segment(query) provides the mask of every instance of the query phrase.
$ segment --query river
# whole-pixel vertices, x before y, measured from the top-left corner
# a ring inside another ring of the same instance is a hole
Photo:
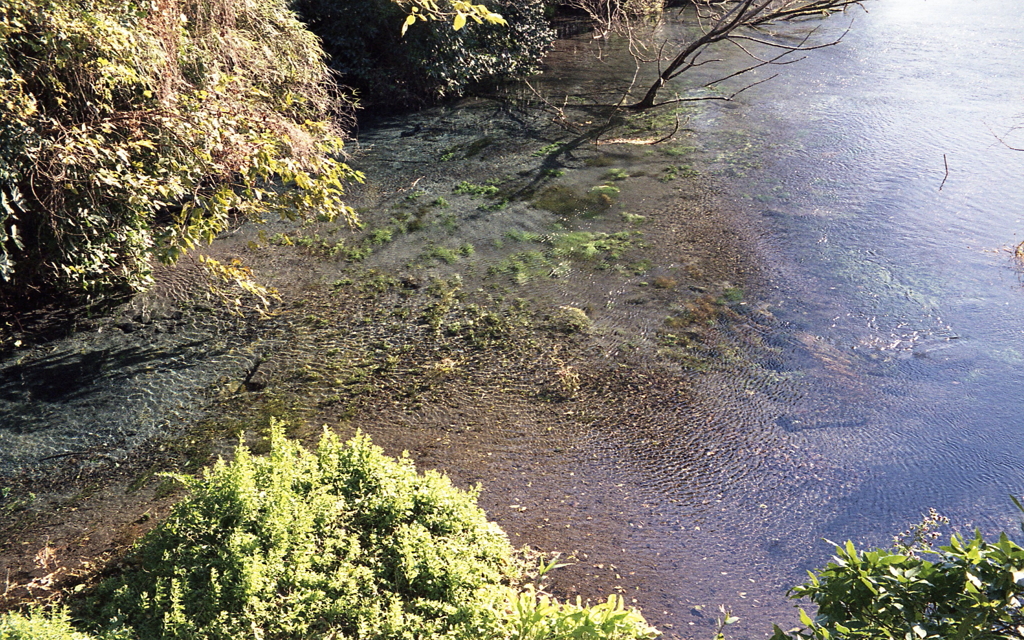
[[[572,593],[572,583],[628,592],[671,637],[710,637],[717,605],[730,606],[741,619],[729,637],[760,638],[774,622],[794,622],[784,591],[830,557],[830,540],[882,546],[933,507],[962,530],[1017,531],[1019,518],[1007,496],[1024,494],[1024,285],[1011,250],[1024,238],[1024,156],[999,142],[1024,112],[1024,9],[1000,0],[877,0],[826,21],[790,26],[796,35],[821,24],[816,40],[845,37],[727,102],[696,102],[678,110],[681,133],[661,146],[588,145],[550,161],[570,136],[479,101],[384,122],[360,132],[356,165],[367,170],[371,183],[354,194],[372,226],[376,212],[422,225],[375,250],[357,276],[330,260],[299,268],[297,258],[246,250],[246,230],[238,231],[234,252],[262,259],[278,276],[290,309],[261,322],[222,317],[203,305],[175,309],[137,304],[112,321],[91,321],[69,339],[24,346],[0,362],[0,476],[30,482],[128,463],[139,444],[207,416],[220,401],[242,408],[265,401],[239,386],[269,354],[277,360],[280,391],[308,397],[317,421],[350,424],[345,377],[381,376],[381,388],[408,391],[390,379],[420,379],[417,366],[385,374],[370,365],[420,330],[363,308],[368,292],[332,297],[366,274],[401,273],[407,288],[380,280],[382,300],[423,310],[429,278],[454,278],[478,303],[522,296],[540,307],[580,306],[596,325],[586,343],[553,338],[543,356],[479,355],[461,342],[427,331],[415,335],[443,388],[405,404],[375,397],[361,399],[355,421],[394,451],[409,449],[422,465],[446,467],[459,481],[484,483],[483,504],[516,538],[578,552],[559,593]],[[601,44],[586,34],[559,43],[533,87],[557,107],[567,95],[608,98],[633,72],[620,43]],[[525,174],[554,197],[602,183],[619,191],[611,209],[561,215],[515,198],[487,209],[451,188],[459,179],[482,180],[495,175],[503,189]],[[672,323],[694,310],[694,300],[707,302],[708,322],[732,317],[739,333],[722,331],[712,355],[730,362],[661,378],[645,369],[679,361],[686,348]],[[554,248],[568,228],[595,234],[640,230],[652,247],[648,262],[620,260],[605,249],[599,269]],[[531,392],[538,371],[569,381],[582,372],[580,398],[553,401]],[[676,114],[663,109],[657,135],[670,132]],[[485,380],[487,358],[498,359],[501,380]],[[729,220],[697,228],[713,209]],[[587,374],[596,361],[611,363],[609,375]],[[682,177],[693,173],[703,187],[687,187]]]
[[[793,425],[796,435],[831,458],[845,460],[863,470],[864,482],[843,501],[843,510],[819,521],[821,535],[882,543],[886,535],[930,505],[962,525],[972,523],[986,531],[1015,528],[1019,518],[1006,498],[1024,488],[1024,385],[1024,288],[1011,250],[1024,239],[1024,153],[1013,151],[999,141],[1024,112],[1024,81],[1018,65],[1024,57],[1024,8],[1009,2],[902,1],[869,3],[870,14],[858,15],[848,40],[787,72],[776,87],[754,94],[750,114],[776,148],[769,171],[750,187],[764,221],[763,250],[780,274],[772,299],[793,329],[852,356],[880,396],[876,413],[843,399],[843,385],[825,376],[818,391],[838,396],[836,415],[817,416],[815,424]],[[868,418],[861,424],[829,428],[829,422],[848,423],[860,412]]]
[[[814,412],[781,418],[783,426],[824,456],[858,468],[862,479],[837,512],[815,519],[821,536],[884,543],[885,536],[932,506],[962,525],[970,523],[987,531],[1016,528],[1018,517],[1007,498],[1024,487],[1024,385],[1024,290],[1012,250],[1024,237],[1024,153],[1011,150],[999,141],[1024,112],[1024,81],[1018,67],[1024,56],[1024,9],[1009,2],[902,1],[869,3],[840,45],[817,52],[766,86],[754,88],[740,118],[771,149],[765,169],[737,182],[751,198],[749,208],[761,219],[761,249],[776,275],[769,298],[796,337],[789,358],[826,358],[815,351],[842,354],[867,382],[871,397],[849,396],[849,381],[827,366],[807,392]],[[832,36],[842,32],[842,17],[829,24]]]
[[[802,62],[752,76],[757,81],[777,72],[779,77],[745,91],[729,104],[700,102],[687,121],[703,144],[696,154],[726,187],[756,236],[752,247],[764,264],[766,283],[759,291],[778,321],[774,336],[784,353],[781,371],[795,374],[790,394],[768,394],[753,419],[725,412],[721,427],[738,418],[769,440],[779,435],[831,472],[812,485],[788,485],[752,500],[745,482],[724,481],[721,496],[700,496],[724,504],[708,538],[664,532],[655,544],[666,554],[697,553],[709,566],[676,571],[740,609],[749,622],[739,634],[755,638],[767,622],[752,604],[754,585],[785,565],[791,581],[826,561],[832,548],[824,540],[884,546],[933,507],[961,531],[1019,532],[1020,516],[1007,496],[1024,493],[1024,274],[1012,251],[1024,238],[1024,153],[1003,145],[1023,147],[1024,136],[1010,131],[1024,113],[1024,6],[998,1],[894,0],[874,2],[824,22],[791,27],[797,37],[820,25],[815,42],[843,38],[839,45],[810,52]],[[735,446],[715,454],[740,467],[749,453]],[[666,460],[649,484],[671,483],[672,463]],[[580,69],[576,90],[592,88],[594,72]],[[661,95],[690,87],[680,78]],[[735,66],[739,57],[727,50],[719,55]],[[628,78],[629,61],[620,57],[620,75]],[[614,66],[615,54],[605,52],[604,67]]]

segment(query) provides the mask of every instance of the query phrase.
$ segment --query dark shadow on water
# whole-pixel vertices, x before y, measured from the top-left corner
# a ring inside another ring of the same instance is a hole
[[[193,339],[176,345],[158,345],[130,346],[81,352],[64,351],[27,362],[6,365],[0,364],[0,402],[25,405],[40,403],[57,404],[88,400],[90,395],[96,395],[96,403],[103,403],[108,400],[99,396],[123,387],[134,376],[145,370],[160,371],[186,370],[197,365],[197,354],[202,354],[206,358],[217,355],[217,351],[203,351],[206,341],[202,339]],[[0,416],[0,429],[17,433],[25,433],[26,424],[23,417],[14,418],[11,411]]]

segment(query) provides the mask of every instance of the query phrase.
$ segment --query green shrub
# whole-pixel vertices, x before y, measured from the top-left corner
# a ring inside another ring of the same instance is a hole
[[[801,609],[801,620],[806,628],[787,633],[776,627],[772,640],[816,639],[983,640],[1023,637],[1024,629],[1024,550],[1002,534],[996,543],[986,542],[977,531],[971,539],[954,534],[949,545],[934,551],[917,549],[858,551],[851,542],[837,548],[834,560],[811,577],[810,581],[791,590],[793,597],[808,597],[819,608],[814,620]]]
[[[91,636],[76,630],[72,627],[70,619],[65,609],[60,609],[50,615],[39,611],[34,611],[27,615],[16,613],[8,613],[0,615],[0,640],[91,640]]]
[[[638,611],[627,609],[621,596],[610,596],[606,602],[591,606],[583,606],[577,598],[576,604],[561,603],[529,587],[519,592],[508,592],[501,618],[504,629],[503,637],[518,640],[649,640],[659,636],[660,632],[649,626]]]
[[[360,177],[331,156],[341,148],[341,132],[334,117],[347,109],[329,73],[316,37],[304,28],[282,0],[236,0],[136,2],[109,0],[5,0],[0,6],[0,294],[43,288],[60,292],[98,294],[146,287],[153,256],[169,261],[225,229],[232,216],[355,216],[341,201],[344,181]]]
[[[492,185],[479,185],[471,183],[467,181],[462,181],[453,188],[453,194],[461,194],[468,195],[472,197],[492,197],[498,194],[500,191],[499,187]]]
[[[475,492],[460,491],[438,472],[418,475],[409,459],[390,460],[362,434],[343,445],[333,434],[325,433],[315,454],[307,452],[297,443],[286,440],[275,424],[269,457],[256,458],[240,447],[232,464],[220,462],[198,479],[181,477],[192,493],[159,528],[147,536],[128,561],[132,568],[102,584],[92,601],[89,619],[106,621],[96,631],[127,629],[137,638],[223,639],[253,636],[255,629],[264,640],[337,635],[352,638],[468,637],[484,630],[492,591],[514,571],[508,539],[475,504]]]
[[[170,640],[345,638],[353,640],[441,639],[464,640],[647,640],[659,635],[637,612],[626,608],[620,596],[592,606],[557,602],[533,584],[520,587],[522,561],[516,560],[506,536],[476,504],[477,490],[462,491],[437,472],[417,473],[409,458],[389,459],[361,433],[345,444],[326,430],[315,453],[284,437],[281,423],[271,420],[270,455],[261,459],[240,446],[232,463],[219,462],[200,477],[175,476],[191,494],[124,559],[122,572],[105,580],[77,606],[74,629],[66,611],[0,614],[0,640]],[[541,576],[555,564],[541,565]]]
[[[406,9],[391,0],[295,0],[293,6],[322,41],[333,67],[339,72],[344,83],[359,90],[362,102],[378,108],[419,106],[440,98],[460,96],[473,84],[492,78],[518,77],[531,73],[553,39],[553,32],[547,27],[542,0],[496,0],[485,4],[505,18],[508,25],[478,24],[471,20],[457,31],[446,21],[417,22],[403,34],[401,27],[406,17]],[[450,3],[440,1],[442,8]]]

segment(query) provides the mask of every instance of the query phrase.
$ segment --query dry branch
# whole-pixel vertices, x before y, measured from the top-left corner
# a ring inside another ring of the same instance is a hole
[[[853,5],[860,5],[860,0],[690,0],[703,34],[684,45],[680,51],[663,66],[659,60],[659,74],[640,101],[628,106],[632,109],[640,110],[681,101],[724,98],[680,98],[658,103],[658,94],[670,80],[711,61],[700,59],[710,47],[721,42],[731,42],[758,63],[737,72],[730,73],[716,82],[742,75],[766,65],[787,64],[796,61],[783,59],[790,54],[814,50],[838,44],[847,33],[823,43],[811,43],[810,38],[817,30],[813,30],[797,44],[786,43],[782,38],[764,33],[764,27],[775,22],[826,15],[843,10]],[[771,56],[758,56],[744,45],[745,41],[778,52]],[[763,81],[750,84],[734,93],[730,98]]]

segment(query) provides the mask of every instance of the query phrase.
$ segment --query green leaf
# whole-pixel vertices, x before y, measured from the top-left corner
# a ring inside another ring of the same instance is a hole
[[[808,627],[813,627],[814,623],[813,621],[802,607],[799,611],[799,616],[801,623]]]

